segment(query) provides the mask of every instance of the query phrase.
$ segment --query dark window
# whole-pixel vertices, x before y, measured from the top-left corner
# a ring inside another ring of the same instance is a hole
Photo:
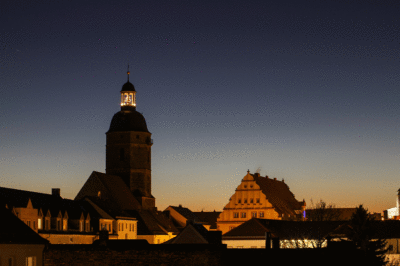
[[[250,203],[253,203],[253,199],[254,198],[250,199]]]
[[[260,199],[258,197],[256,200],[257,203],[260,203]]]
[[[234,218],[239,218],[239,213],[238,212],[234,212]]]
[[[252,212],[252,217],[256,218],[257,216],[257,212]]]
[[[259,215],[260,218],[264,217],[264,212],[260,212]]]
[[[238,203],[241,203],[241,199],[238,199]]]
[[[125,153],[124,148],[121,148],[120,151],[120,161],[124,161],[125,159]]]
[[[244,203],[247,203],[247,199],[244,199]]]
[[[241,213],[241,218],[246,218],[246,213],[244,212]]]

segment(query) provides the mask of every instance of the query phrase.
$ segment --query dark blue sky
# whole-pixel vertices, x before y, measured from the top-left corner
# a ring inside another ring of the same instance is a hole
[[[130,63],[131,79],[136,88],[138,111],[143,113],[154,140],[152,161],[153,191],[159,208],[180,204],[196,210],[221,210],[249,168],[252,173],[261,167],[261,174],[284,179],[298,200],[317,201],[321,198],[342,207],[352,207],[363,202],[372,212],[394,207],[399,178],[400,50],[400,1],[119,1],[7,1],[0,2],[0,186],[50,193],[52,187],[60,187],[64,197],[73,198],[93,170],[105,172],[105,135],[113,114],[119,110],[119,91],[126,80],[127,63]]]

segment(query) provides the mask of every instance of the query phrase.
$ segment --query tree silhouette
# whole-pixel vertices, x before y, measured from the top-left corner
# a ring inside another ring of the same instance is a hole
[[[349,230],[347,233],[347,239],[353,243],[356,248],[362,250],[369,265],[386,265],[385,257],[385,253],[387,252],[386,244],[386,240],[377,235],[373,226],[371,216],[361,203],[356,209],[356,212],[353,214],[349,223]]]

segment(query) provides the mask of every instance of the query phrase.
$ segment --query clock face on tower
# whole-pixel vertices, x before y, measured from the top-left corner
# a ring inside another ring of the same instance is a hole
[[[132,95],[125,95],[125,98],[124,103],[127,104],[131,104],[132,102]]]

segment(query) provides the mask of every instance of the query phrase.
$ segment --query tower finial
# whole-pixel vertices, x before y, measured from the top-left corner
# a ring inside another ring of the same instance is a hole
[[[129,77],[130,73],[129,68],[129,62],[128,65],[128,69],[127,73],[128,83],[129,81]]]

